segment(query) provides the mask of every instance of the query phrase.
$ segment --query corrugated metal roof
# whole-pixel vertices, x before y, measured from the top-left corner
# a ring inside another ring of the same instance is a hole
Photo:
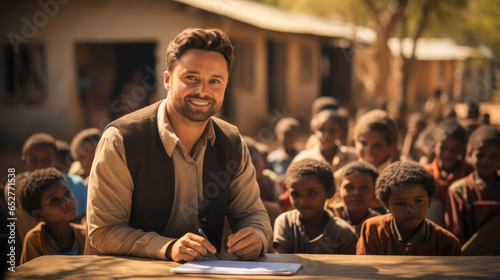
[[[353,38],[354,31],[356,31],[357,40],[364,43],[372,43],[376,35],[374,31],[368,28],[356,26],[353,24],[343,23],[338,21],[328,20],[303,14],[288,11],[271,6],[255,2],[240,0],[173,0],[175,1],[210,12],[237,20],[263,29],[275,31],[302,34],[310,34],[320,36],[330,37]]]
[[[470,56],[470,53],[460,46],[458,46],[451,38],[420,38],[417,40],[416,59],[421,60],[462,60]],[[403,56],[410,58],[413,45],[413,39],[409,38],[405,38],[402,43],[403,51]],[[400,56],[400,39],[396,38],[390,38],[388,44],[394,56]]]

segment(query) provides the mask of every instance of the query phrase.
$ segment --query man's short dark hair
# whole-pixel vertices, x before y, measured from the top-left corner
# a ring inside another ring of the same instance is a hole
[[[41,200],[42,194],[47,188],[56,183],[61,181],[66,182],[65,176],[55,168],[51,167],[50,168],[38,169],[30,173],[26,179],[24,187],[20,190],[19,195],[20,202],[23,208],[31,215],[33,210],[41,209]]]
[[[296,179],[300,177],[309,175],[316,176],[318,180],[324,187],[326,191],[328,191],[333,188],[334,182],[333,172],[331,168],[327,163],[320,161],[312,159],[303,159],[303,160],[292,162],[288,168],[286,173],[285,180],[286,183],[289,180]]]
[[[166,52],[167,62],[166,70],[171,74],[176,63],[185,52],[190,49],[197,49],[217,52],[223,55],[228,65],[228,73],[231,73],[232,66],[235,58],[234,55],[234,47],[229,39],[228,35],[219,29],[189,28],[178,34],[176,38],[170,42]]]
[[[405,162],[397,161],[386,167],[380,174],[376,182],[376,197],[387,204],[394,190],[402,186],[416,184],[422,186],[428,194],[429,198],[435,194],[437,190],[437,186],[432,174],[427,171],[422,165],[412,161]]]

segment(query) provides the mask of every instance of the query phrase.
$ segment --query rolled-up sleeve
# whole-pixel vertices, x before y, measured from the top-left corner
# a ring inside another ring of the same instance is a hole
[[[89,179],[87,211],[88,233],[91,246],[102,254],[129,255],[161,259],[166,259],[165,253],[168,246],[175,239],[162,236],[154,232],[147,232],[129,227],[129,220],[134,186],[133,181],[127,166],[123,139],[117,128],[109,127],[103,134],[97,148]]]
[[[239,166],[234,173],[235,175],[230,184],[230,198],[227,215],[229,223],[233,231],[236,232],[247,227],[252,227],[260,237],[264,248],[263,252],[265,253],[271,244],[272,240],[272,229],[269,217],[260,197],[260,190],[256,180],[255,170],[252,164],[250,154],[246,145],[243,140],[241,164],[234,166]]]

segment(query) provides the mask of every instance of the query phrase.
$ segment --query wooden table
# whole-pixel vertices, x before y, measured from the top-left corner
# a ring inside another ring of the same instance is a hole
[[[59,255],[39,257],[16,268],[16,273],[6,271],[6,279],[150,279],[238,279],[392,279],[411,278],[434,279],[500,279],[500,256],[463,257],[425,257],[403,256],[366,256],[344,255],[267,254],[254,261],[271,262],[285,262],[300,263],[304,266],[294,276],[247,276],[225,275],[177,274],[170,273],[170,269],[181,265],[174,262],[132,257],[114,256],[65,256]],[[234,256],[226,253],[221,255],[223,259],[235,260]]]

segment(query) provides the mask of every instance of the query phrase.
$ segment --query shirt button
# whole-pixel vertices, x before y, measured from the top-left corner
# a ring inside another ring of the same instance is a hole
[[[404,250],[405,250],[405,252],[409,253],[410,250],[409,246],[406,246]]]

